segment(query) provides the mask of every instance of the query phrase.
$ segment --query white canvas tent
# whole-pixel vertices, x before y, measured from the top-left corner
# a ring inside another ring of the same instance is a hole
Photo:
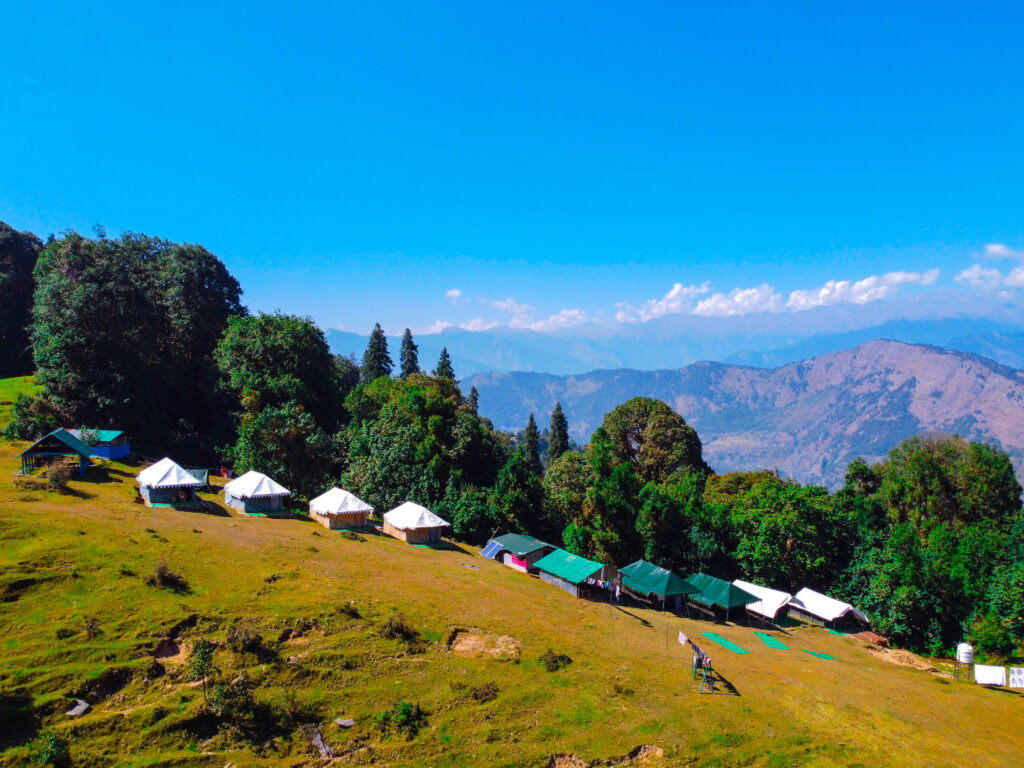
[[[254,471],[249,471],[226,485],[224,489],[226,504],[249,514],[264,514],[281,511],[284,505],[284,499],[291,495],[291,492],[264,474]]]
[[[140,494],[147,506],[170,506],[176,504],[196,504],[195,492],[202,484],[199,480],[167,456],[139,473],[137,478],[140,488]]]
[[[802,588],[790,601],[790,615],[795,618],[824,626],[849,625],[858,625],[871,626],[867,615],[850,604],[824,595],[808,588]]]
[[[450,525],[450,524],[426,508],[408,501],[383,515],[383,532],[396,538],[401,539],[409,543],[425,543],[440,540],[441,529]]]
[[[373,512],[373,507],[346,490],[334,487],[310,501],[309,508],[311,517],[330,529],[340,529],[365,526],[367,522],[367,515]]]
[[[747,604],[747,611],[755,613],[770,621],[774,621],[790,602],[793,596],[788,593],[753,584],[742,580],[735,579],[732,584],[760,599],[756,602]]]

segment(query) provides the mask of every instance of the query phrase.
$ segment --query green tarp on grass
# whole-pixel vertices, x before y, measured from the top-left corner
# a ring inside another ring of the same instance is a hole
[[[788,650],[788,647],[782,643],[772,635],[768,633],[758,631],[753,633],[760,638],[768,647],[779,649]]]
[[[718,634],[713,632],[705,632],[701,634],[737,654],[748,654],[749,651],[740,647]]]
[[[828,654],[806,650],[805,648],[804,652],[809,654],[818,658],[831,660],[840,661],[839,659],[835,657]]]

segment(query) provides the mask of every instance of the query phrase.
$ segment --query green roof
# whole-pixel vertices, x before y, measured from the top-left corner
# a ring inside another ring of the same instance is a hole
[[[93,449],[63,428],[59,428],[38,440],[17,456],[21,456],[34,450],[37,446],[51,438],[55,438],[73,451],[87,458],[93,455]]]
[[[502,548],[521,558],[540,549],[554,546],[530,536],[512,533],[509,533],[492,539],[491,541],[498,542]]]
[[[687,581],[699,589],[699,594],[693,595],[694,599],[706,605],[718,605],[725,608],[733,608],[756,602],[760,599],[743,590],[727,581],[701,573],[697,573],[687,577]]]
[[[570,553],[562,549],[557,548],[552,552],[539,560],[533,565],[537,568],[575,584],[579,584],[602,568],[602,564]]]
[[[99,444],[113,441],[123,434],[123,430],[94,429],[96,430],[88,430],[94,434]],[[81,430],[73,429],[68,431],[80,439],[81,437]]]
[[[699,589],[674,573],[670,571],[643,560],[639,560],[620,570],[623,575],[622,585],[642,594],[653,594],[661,596],[671,596],[698,593]]]

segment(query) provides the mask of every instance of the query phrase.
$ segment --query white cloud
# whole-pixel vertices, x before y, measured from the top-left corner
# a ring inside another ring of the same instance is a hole
[[[526,326],[532,330],[542,332],[575,326],[587,322],[587,318],[586,314],[583,310],[575,309],[564,309],[544,320],[530,323]]]
[[[717,293],[710,297],[699,302],[693,313],[698,315],[709,316],[719,316],[742,315],[763,312],[777,312],[782,309],[781,298],[772,286],[766,283],[756,287],[747,289],[734,289],[729,294]]]
[[[1024,266],[1018,266],[1010,271],[1004,281],[1007,286],[1019,288],[1024,288]]]
[[[869,277],[855,282],[847,281],[829,281],[817,289],[792,291],[785,308],[796,311],[844,303],[864,304],[886,298],[896,292],[901,286],[909,284],[931,285],[937,280],[939,269],[933,269],[923,273],[898,271]]]
[[[993,269],[985,268],[978,264],[975,264],[970,267],[961,271],[954,279],[958,282],[965,283],[973,287],[980,288],[992,288],[998,285],[1002,281],[1003,277],[999,270]]]
[[[1024,261],[1024,250],[1018,250],[1012,249],[1004,244],[998,243],[986,244],[981,257],[991,259],[1015,259]]]
[[[454,323],[438,320],[428,327],[415,330],[416,334],[429,335],[439,333],[447,328],[452,327]]]
[[[458,289],[453,288],[445,292],[445,297],[450,303],[454,305],[458,303],[463,300],[462,291]]]
[[[525,304],[518,304],[511,296],[505,299],[494,301],[492,305],[493,307],[502,311],[506,311],[511,312],[516,315],[523,315],[533,311],[535,307]]]
[[[700,285],[684,285],[680,283],[675,283],[667,294],[660,299],[651,299],[638,308],[623,302],[615,305],[621,309],[615,314],[615,319],[620,322],[627,322],[644,321],[670,314],[687,312],[691,310],[693,298],[710,293],[710,283],[707,281]]]
[[[485,331],[497,326],[498,322],[489,322],[485,321],[481,318],[475,318],[467,322],[459,324],[459,327],[468,331]]]

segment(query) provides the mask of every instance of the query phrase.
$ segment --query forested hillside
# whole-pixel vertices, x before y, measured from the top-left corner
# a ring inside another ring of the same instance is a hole
[[[280,314],[248,314],[240,303],[240,287],[217,257],[202,248],[134,234],[113,240],[70,233],[47,243],[37,258],[30,327],[39,394],[17,396],[5,434],[11,440],[33,440],[59,425],[129,430],[137,452],[202,465],[215,461],[268,473],[291,490],[296,508],[333,485],[342,485],[382,512],[410,499],[449,519],[455,539],[478,545],[503,530],[529,534],[616,567],[642,558],[681,572],[705,571],[729,579],[741,577],[790,591],[805,585],[851,600],[868,610],[877,629],[907,647],[939,652],[969,633],[987,653],[1009,654],[1024,641],[1024,537],[1019,486],[1008,453],[970,438],[994,439],[1021,455],[1021,374],[982,359],[894,343],[874,341],[851,351],[770,372],[711,363],[649,375],[659,397],[642,396],[644,377],[636,372],[610,372],[569,379],[533,377],[541,385],[510,433],[496,429],[480,408],[497,396],[500,376],[459,383],[448,350],[424,362],[411,332],[406,331],[395,361],[380,325],[371,333],[360,361],[330,354],[325,335],[310,319]],[[789,479],[812,459],[810,469],[840,480],[838,492]],[[917,437],[938,427],[965,435]],[[721,430],[738,420],[744,428],[737,436]],[[569,435],[587,443],[575,451]]]
[[[629,370],[595,371],[587,375],[563,377],[527,373],[479,374],[466,381],[480,392],[480,411],[502,429],[519,428],[529,413],[546,414],[559,401],[570,421],[572,437],[584,441],[608,410],[629,397],[641,395],[666,401],[699,430],[708,462],[718,471],[771,469],[800,480],[839,487],[849,462],[858,456],[877,462],[903,440],[921,433],[946,432],[998,445],[1011,456],[1019,472],[1024,464],[1024,373],[972,355],[931,347],[873,340],[849,350],[770,370],[714,363],[696,363],[681,369],[646,372]]]

